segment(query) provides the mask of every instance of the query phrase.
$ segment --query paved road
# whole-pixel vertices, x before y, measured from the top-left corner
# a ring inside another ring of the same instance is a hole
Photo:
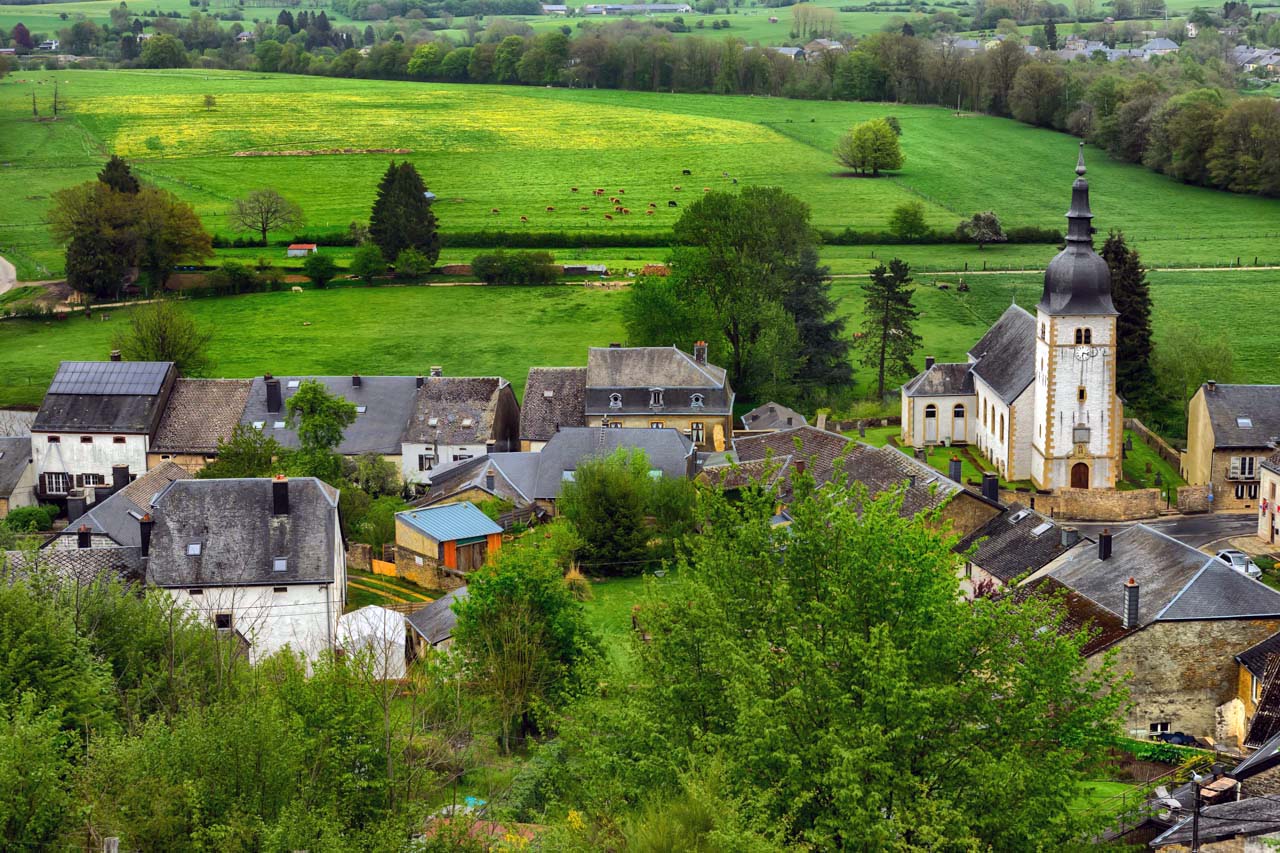
[[[1173,517],[1152,522],[1143,523],[1196,548],[1203,548],[1220,540],[1249,534],[1256,530],[1257,518],[1253,513],[1238,514],[1210,514]],[[1105,528],[1115,531],[1130,526],[1131,523],[1102,524],[1098,523],[1081,523],[1075,525],[1083,534],[1094,538]]]

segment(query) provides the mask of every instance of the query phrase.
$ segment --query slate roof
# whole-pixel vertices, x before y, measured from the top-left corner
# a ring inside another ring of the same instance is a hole
[[[1267,662],[1272,655],[1280,654],[1280,631],[1236,655],[1236,660],[1258,678],[1263,678]]]
[[[37,566],[41,572],[49,572],[62,579],[84,584],[100,580],[125,580],[141,577],[144,564],[140,548],[131,546],[95,546],[87,549],[71,548],[43,549],[35,552],[19,551],[0,552],[0,576],[7,580],[15,580],[29,577]]]
[[[969,396],[975,393],[973,377],[973,363],[936,363],[931,367],[918,374],[906,383],[903,389],[908,397],[923,396]]]
[[[690,354],[673,347],[593,347],[588,349],[587,387],[622,388],[650,387],[685,388],[716,388],[725,386],[727,374],[724,369],[711,364],[698,364]]]
[[[163,493],[153,514],[155,520],[148,569],[148,583],[163,587],[239,586],[334,582],[338,536],[337,491],[313,477],[288,479],[289,513],[274,516],[271,478],[238,479],[178,480]],[[193,542],[201,542],[201,556],[186,556],[186,545]],[[279,556],[287,559],[285,571],[274,571],[273,560]]]
[[[774,402],[768,402],[754,409],[742,416],[741,421],[746,430],[776,430],[809,425],[806,418],[798,412],[790,408]]]
[[[1113,535],[1112,557],[1105,561],[1099,560],[1096,547],[1073,550],[1049,575],[1119,617],[1124,609],[1124,582],[1132,576],[1139,584],[1139,625],[1144,626],[1156,621],[1244,618],[1280,615],[1280,593],[1201,552],[1143,524],[1136,524]]]
[[[453,602],[468,598],[468,587],[464,586],[450,592],[433,602],[411,613],[407,618],[410,625],[433,646],[451,638],[456,624],[456,614],[453,610]]]
[[[1280,452],[1277,452],[1264,460],[1261,466],[1276,473],[1280,473]]]
[[[644,451],[652,470],[659,470],[667,478],[686,478],[693,475],[696,458],[695,445],[676,429],[602,428],[565,428],[558,432],[537,455],[536,479],[532,486],[532,498],[550,499],[558,497],[564,483],[563,472],[574,470],[585,459],[611,455],[620,449]],[[530,490],[518,483],[527,495]]]
[[[789,455],[767,459],[703,467],[697,478],[700,483],[724,489],[740,489],[757,482],[765,487],[772,487],[789,469],[793,457]]]
[[[761,435],[737,437],[733,440],[734,459],[740,463],[758,461],[771,457],[775,459],[789,456],[796,460],[804,460],[808,471],[820,486],[831,478],[837,458],[848,453],[853,442],[843,435],[811,426],[803,426]]]
[[[559,427],[580,427],[586,424],[585,411],[587,367],[532,367],[529,371],[520,413],[520,438],[525,441],[545,441],[551,438]]]
[[[174,364],[167,362],[62,362],[32,426],[33,432],[64,432],[154,434],[168,394],[176,378]]]
[[[1035,320],[1031,314],[1015,304],[1010,306],[990,329],[968,353],[974,360],[973,373],[984,381],[1003,402],[1010,405],[1034,380],[1036,335]]]
[[[502,532],[502,528],[471,503],[465,501],[404,511],[396,514],[396,519],[439,542],[478,538]]]
[[[510,384],[500,377],[446,377],[429,376],[424,378],[423,386],[417,390],[411,413],[402,440],[413,443],[430,443],[437,440],[444,445],[483,444],[493,437],[493,428],[500,392]],[[432,418],[437,422],[431,426]]]
[[[1214,446],[1221,448],[1248,448],[1267,447],[1272,440],[1280,437],[1280,385],[1231,385],[1217,384],[1212,392],[1205,385],[1201,388],[1214,434]],[[1250,418],[1251,427],[1240,427],[1237,418]]]
[[[495,456],[522,458],[533,454],[501,453],[482,455],[459,463],[440,472],[432,471],[431,484],[424,496],[414,502],[413,506],[431,506],[461,492],[472,489],[481,489],[497,497],[508,500],[520,508],[527,505],[532,501],[514,485],[503,468],[493,462]],[[486,475],[491,472],[494,476],[493,489],[488,488]]]
[[[1179,49],[1179,45],[1175,42],[1167,38],[1159,37],[1150,40],[1139,48],[1145,52],[1160,50],[1175,51]]]
[[[136,479],[119,491],[95,503],[80,517],[70,521],[65,530],[74,533],[82,526],[86,526],[95,534],[105,535],[119,545],[141,546],[139,519],[151,511],[153,500],[175,481],[192,479],[193,475],[178,465],[166,461]]]
[[[345,456],[371,452],[390,455],[400,455],[402,437],[417,398],[416,376],[361,376],[359,386],[354,385],[352,376],[325,376],[295,377],[280,376],[279,378],[282,398],[281,411],[273,414],[267,411],[266,388],[264,377],[255,377],[240,423],[247,425],[262,421],[264,434],[272,436],[286,448],[298,448],[297,432],[287,427],[274,427],[275,423],[286,421],[286,402],[298,389],[290,384],[309,380],[319,381],[330,393],[343,397],[354,405],[367,407],[346,430],[337,451]]]
[[[0,436],[0,497],[8,498],[14,491],[23,474],[32,460],[31,437]]]
[[[150,448],[151,452],[212,454],[217,451],[219,441],[229,440],[235,427],[239,424],[247,402],[253,381],[245,379],[190,379],[182,378],[177,380],[171,393]]]
[[[1051,577],[1044,577],[1016,587],[1009,594],[1015,602],[1022,602],[1032,599],[1059,599],[1063,610],[1063,620],[1058,630],[1064,635],[1086,629],[1094,634],[1082,649],[1082,655],[1088,656],[1104,650],[1136,629],[1124,629],[1121,617]]]
[[[1061,529],[1044,516],[1015,502],[1009,505],[1005,511],[994,517],[959,542],[954,549],[957,553],[965,554],[976,545],[976,550],[966,559],[1006,584],[1019,576],[1039,570],[1067,550],[1062,544]]]
[[[875,447],[857,442],[845,461],[844,470],[850,480],[863,484],[867,489],[869,497],[874,498],[888,490],[903,489],[902,515],[911,516],[941,507],[957,494],[965,492],[981,500],[978,496],[926,464],[891,446]]]
[[[1259,796],[1240,800],[1230,801],[1202,807],[1199,816],[1199,839],[1201,844],[1233,839],[1237,836],[1253,837],[1280,831],[1280,800],[1267,796]],[[1149,844],[1153,847],[1180,845],[1189,846],[1192,840],[1192,817],[1188,816],[1176,826],[1153,839]]]

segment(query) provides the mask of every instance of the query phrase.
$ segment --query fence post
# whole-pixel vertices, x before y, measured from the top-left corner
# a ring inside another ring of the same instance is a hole
[[[119,837],[106,837],[103,841],[103,853],[119,853]]]

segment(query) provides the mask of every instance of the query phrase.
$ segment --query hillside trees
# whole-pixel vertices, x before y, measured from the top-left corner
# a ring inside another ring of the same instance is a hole
[[[303,262],[303,272],[317,289],[324,289],[337,274],[338,268],[333,259],[327,255],[316,252],[308,255]]]
[[[884,399],[888,379],[897,375],[909,375],[912,369],[911,358],[922,341],[913,331],[913,323],[919,316],[912,301],[913,291],[909,286],[912,282],[908,263],[895,258],[886,266],[882,264],[871,270],[869,280],[862,285],[864,296],[864,316],[862,333],[855,339],[855,345],[861,352],[862,363],[877,370],[877,398]]]
[[[928,232],[924,205],[917,201],[909,201],[897,206],[891,214],[888,223],[890,232],[900,239],[909,241],[926,236]]]
[[[439,240],[436,218],[425,196],[426,188],[415,167],[406,160],[397,165],[393,160],[380,183],[370,216],[369,229],[370,237],[382,252],[384,259],[391,264],[402,251],[410,248],[421,252],[433,265],[439,256]]]
[[[986,244],[1005,242],[1008,238],[997,215],[991,211],[974,213],[971,218],[960,223],[957,228],[957,235],[971,242],[976,243],[981,251]]]
[[[267,236],[270,231],[288,228],[299,228],[306,222],[301,207],[269,187],[250,192],[245,197],[234,200],[228,214],[228,218],[231,224],[244,230],[258,233],[263,246],[267,245]]]
[[[178,303],[170,299],[162,299],[136,308],[129,312],[127,329],[119,331],[113,341],[113,345],[127,361],[172,361],[183,376],[197,376],[205,373],[210,365],[208,346],[212,338],[211,332],[198,326],[193,317]]]
[[[167,33],[159,33],[146,41],[142,48],[139,61],[142,67],[156,69],[185,67],[188,63],[187,54],[182,42],[174,36]]]

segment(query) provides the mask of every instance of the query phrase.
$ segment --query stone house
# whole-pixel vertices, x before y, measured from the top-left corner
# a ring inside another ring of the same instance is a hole
[[[1144,737],[1175,731],[1225,741],[1238,734],[1243,710],[1238,704],[1239,673],[1236,656],[1280,630],[1280,593],[1204,553],[1141,523],[1114,534],[1100,533],[1096,546],[1072,548],[1021,583],[1016,594],[1052,596],[1064,590],[1076,598],[1068,602],[1068,627],[1089,627],[1095,634],[1083,652],[1092,660],[1100,660],[1100,654],[1114,649],[1118,671],[1129,674],[1130,705],[1125,726],[1133,736]]]
[[[471,503],[466,501],[402,511],[395,516],[397,574],[429,588],[450,589],[464,585],[467,574],[484,566],[502,546],[502,528]]]
[[[147,455],[147,465],[149,469],[166,462],[172,462],[195,474],[216,458],[219,442],[229,441],[244,412],[253,382],[245,379],[198,379],[178,378],[170,395]]]
[[[1260,466],[1258,536],[1263,542],[1274,545],[1280,538],[1280,519],[1278,519],[1277,502],[1280,498],[1280,451],[1268,457]]]
[[[61,362],[32,425],[31,450],[37,478],[36,497],[40,500],[65,506],[68,494],[75,489],[105,486],[115,466],[123,465],[129,477],[146,472],[151,444],[177,379],[177,371],[171,362]]]
[[[964,557],[961,586],[965,596],[972,596],[975,590],[999,591],[1020,577],[1036,572],[1073,547],[1090,547],[1091,540],[1081,538],[1074,528],[1060,526],[1043,515],[1014,501],[998,514],[960,540],[953,549]]]
[[[519,424],[520,450],[526,452],[538,452],[560,428],[586,427],[586,367],[531,367],[528,373]]]
[[[478,456],[518,450],[520,408],[510,384],[500,377],[444,377],[439,369],[433,367],[429,376],[424,378],[417,391],[401,443],[401,475],[405,483],[427,484],[445,470]]]
[[[1190,485],[1210,485],[1213,496],[1212,507],[1218,511],[1253,511],[1259,506],[1261,465],[1276,452],[1276,443],[1280,438],[1280,385],[1226,385],[1210,381],[1203,384],[1191,399],[1188,416],[1187,447],[1181,459],[1182,475]]]
[[[30,436],[0,436],[0,519],[5,518],[11,509],[36,505],[36,473],[32,458],[32,442]]]
[[[745,414],[741,418],[743,429],[747,431],[774,431],[809,425],[807,419],[800,413],[790,408],[774,402],[767,402]]]
[[[153,511],[141,519],[141,550],[146,561],[146,583],[164,589],[178,604],[191,609],[221,632],[240,638],[256,661],[287,647],[310,661],[336,648],[338,620],[346,605],[346,562],[338,510],[338,490],[314,478],[282,478],[175,480],[154,501]]]

